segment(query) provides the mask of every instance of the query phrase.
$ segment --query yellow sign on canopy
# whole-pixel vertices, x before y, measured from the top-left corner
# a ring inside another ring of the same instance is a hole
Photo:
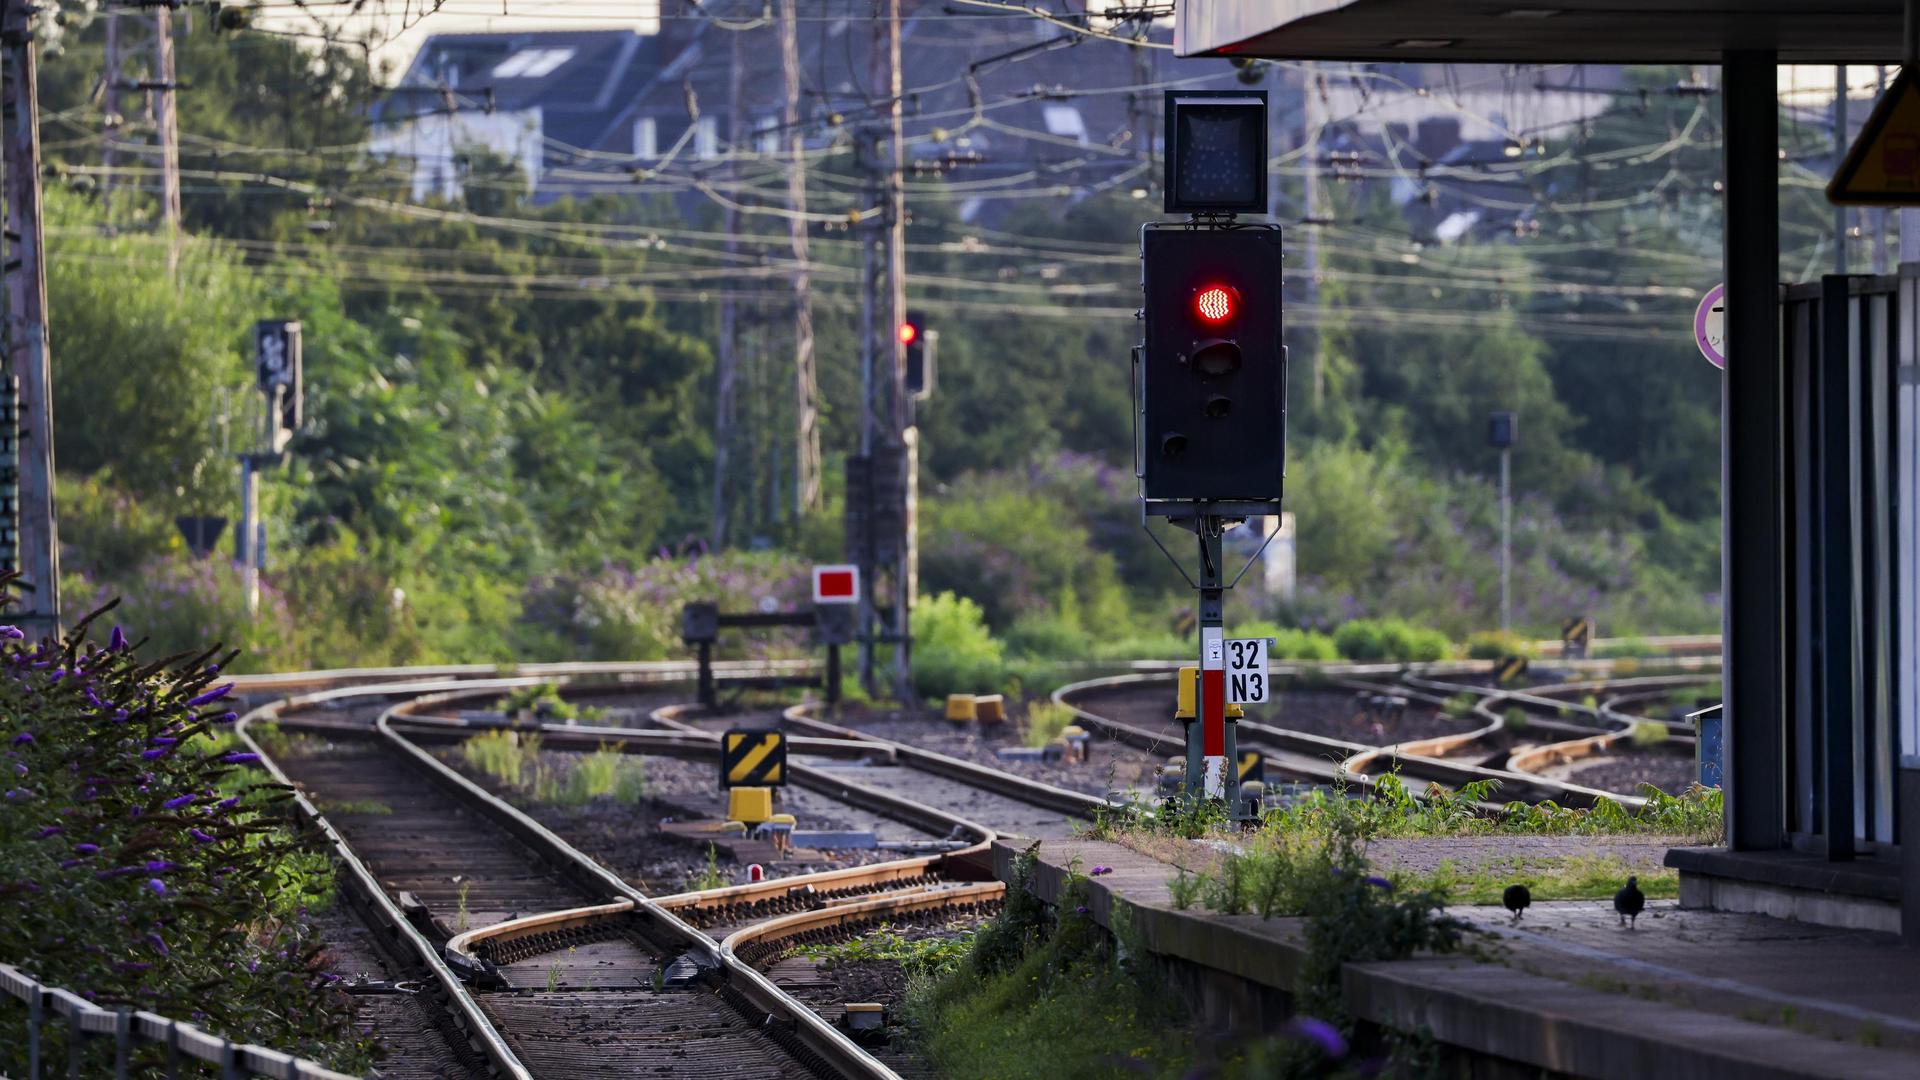
[[[1920,206],[1920,92],[1909,72],[1904,69],[1881,97],[1826,190],[1830,202],[1845,205]]]

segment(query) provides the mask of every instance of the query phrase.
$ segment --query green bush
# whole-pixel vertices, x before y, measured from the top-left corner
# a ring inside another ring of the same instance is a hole
[[[1496,660],[1506,656],[1530,656],[1532,652],[1531,642],[1519,634],[1509,631],[1492,630],[1477,632],[1468,637],[1466,643],[1467,658],[1481,660]]]
[[[1083,659],[1093,651],[1093,637],[1079,623],[1077,619],[1056,611],[1025,613],[1017,617],[1002,638],[1006,651],[1011,655],[1035,658],[1058,659]]]
[[[940,698],[953,693],[983,693],[996,691],[1005,679],[1003,647],[987,630],[980,607],[970,600],[949,592],[921,598],[913,613],[913,671],[916,691],[924,697]]]
[[[0,958],[106,1007],[125,1004],[200,1023],[219,1035],[261,1043],[359,1072],[370,1066],[370,1044],[352,1035],[352,1005],[318,961],[322,945],[307,912],[331,901],[332,871],[322,852],[278,814],[289,794],[254,782],[250,754],[217,737],[234,718],[211,651],[156,668],[138,659],[115,628],[106,649],[87,643],[84,622],[61,645],[24,643],[12,627],[1,628],[0,735],[7,771],[0,808]],[[23,1075],[25,1044],[5,1039],[0,1047],[0,1073]],[[19,1031],[20,1007],[7,998],[0,1008],[0,1030]],[[106,1039],[87,1076],[110,1072],[111,1041]],[[159,1053],[134,1063],[138,1075],[157,1074]]]
[[[1332,638],[1341,657],[1356,661],[1381,661],[1418,662],[1443,660],[1451,653],[1451,644],[1444,633],[1437,630],[1415,627],[1400,619],[1390,618],[1377,620],[1352,620],[1339,627]]]
[[[1270,638],[1269,659],[1276,660],[1332,661],[1339,659],[1340,655],[1333,639],[1319,632],[1303,629],[1282,627],[1270,621],[1254,621],[1231,627],[1231,636],[1237,638]]]

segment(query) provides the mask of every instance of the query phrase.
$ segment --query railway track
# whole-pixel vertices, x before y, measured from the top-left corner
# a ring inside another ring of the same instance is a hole
[[[439,761],[419,744],[465,737],[489,725],[437,715],[449,705],[555,679],[547,673],[501,680],[476,673],[387,684],[359,679],[255,708],[238,728],[277,780],[302,789],[296,805],[327,837],[347,874],[354,905],[412,982],[413,1001],[428,997],[439,1012],[430,1037],[411,1024],[407,1052],[429,1064],[398,1069],[430,1076],[450,1058],[466,1069],[506,1076],[672,1075],[893,1077],[897,1073],[768,976],[794,946],[850,937],[876,925],[976,916],[997,906],[1005,888],[987,874],[986,848],[999,831],[936,804],[966,787],[930,788],[926,775],[899,783],[898,746],[841,737],[795,737],[794,779],[829,796],[968,843],[961,851],[660,898],[645,897],[533,820]],[[550,748],[593,749],[614,738],[629,752],[718,760],[717,736],[701,730],[651,730],[534,724]],[[1014,824],[1059,824],[1064,806],[1087,813],[1098,799],[1002,776],[992,785],[1003,809],[1020,804],[1027,816]],[[260,722],[275,721],[284,736],[330,739],[324,754],[275,753],[254,736]],[[562,681],[601,673],[588,669],[557,675]]]
[[[487,1072],[499,1077],[660,1075],[893,1077],[897,1072],[842,1031],[832,1005],[810,1009],[781,984],[818,993],[789,953],[796,946],[850,937],[879,924],[976,916],[998,905],[1003,888],[987,874],[987,845],[1001,833],[1060,837],[1111,801],[825,721],[803,705],[753,718],[788,730],[793,781],[827,797],[966,844],[960,850],[713,890],[648,897],[424,749],[498,726],[533,728],[550,749],[594,750],[616,741],[625,752],[717,761],[717,727],[734,724],[677,704],[651,710],[649,728],[484,722],[447,714],[519,687],[558,681],[572,694],[633,693],[635,687],[685,680],[691,664],[538,665],[502,672],[486,667],[311,673],[250,679],[239,689],[255,697],[307,690],[254,708],[238,727],[277,780],[304,788],[296,803],[333,846],[349,900],[375,947],[361,1012],[404,1054],[384,1070],[395,1077]],[[1434,679],[1462,671],[1456,664],[1390,686],[1429,705],[1471,691],[1481,726],[1444,739],[1379,748],[1251,721],[1241,724],[1241,744],[1266,752],[1269,769],[1305,778],[1368,787],[1386,761],[1404,775],[1452,786],[1490,776],[1575,804],[1602,793],[1548,777],[1464,763],[1459,757],[1501,724],[1494,707],[1507,703],[1554,714],[1569,742],[1619,737],[1645,719],[1625,711],[1688,684],[1683,681],[1562,685],[1515,694]],[[1154,686],[1163,718],[1167,675],[1139,674],[1076,683],[1054,695],[1099,734],[1159,757],[1179,751],[1181,732],[1168,719],[1105,715],[1111,702]],[[331,741],[328,754],[274,756],[250,730],[267,720]],[[1348,688],[1380,690],[1382,670],[1335,673]],[[1596,707],[1568,699],[1596,689],[1621,689]],[[743,663],[726,674],[758,677],[766,668]]]
[[[1292,730],[1250,718],[1237,722],[1239,746],[1262,751],[1268,770],[1294,779],[1367,791],[1388,771],[1408,780],[1454,789],[1482,780],[1496,782],[1501,802],[1551,800],[1562,805],[1591,806],[1604,797],[1633,811],[1646,803],[1643,795],[1586,786],[1548,773],[1547,767],[1590,755],[1606,753],[1629,742],[1637,726],[1656,722],[1621,711],[1625,707],[1707,682],[1708,675],[1681,675],[1628,680],[1595,680],[1513,691],[1401,672],[1394,683],[1346,675],[1332,675],[1331,684],[1361,693],[1388,694],[1436,709],[1462,693],[1474,698],[1470,716],[1479,723],[1448,735],[1379,746]],[[1083,681],[1057,689],[1052,700],[1074,711],[1079,723],[1114,740],[1155,755],[1176,755],[1184,750],[1183,734],[1168,710],[1173,675],[1138,673]],[[1528,732],[1549,735],[1547,742],[1512,755],[1501,747],[1507,722],[1498,710],[1510,704],[1530,711]],[[1592,707],[1574,697],[1608,689],[1627,689]],[[1691,750],[1691,736],[1668,731],[1665,741],[1673,752]]]

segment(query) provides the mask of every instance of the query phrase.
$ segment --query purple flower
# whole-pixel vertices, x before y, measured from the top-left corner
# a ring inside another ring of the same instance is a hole
[[[96,878],[104,880],[127,875],[139,871],[140,867],[119,867],[96,872]]]
[[[1113,871],[1112,867],[1101,865],[1095,865],[1090,872],[1090,876],[1102,876]]]
[[[159,934],[151,932],[145,935],[145,940],[152,945],[157,952],[163,956],[170,956],[170,951],[164,940]]]
[[[150,744],[161,746],[171,746],[178,743],[178,738],[169,736],[154,736],[148,740]]]
[[[165,801],[162,805],[165,809],[178,809],[187,805],[195,801],[197,796],[190,794],[186,794]]]
[[[1089,909],[1084,905],[1080,905],[1075,908],[1076,914],[1085,915],[1089,913]]]
[[[192,838],[198,842],[203,843],[213,843],[217,838],[197,828],[190,828],[189,833]]]
[[[54,825],[50,825],[42,828],[38,834],[38,838],[43,839],[60,834],[65,830],[62,826]]]
[[[228,695],[233,688],[233,683],[226,683],[205,692],[191,699],[187,703],[188,707],[196,707],[212,703]]]
[[[87,855],[97,853],[100,849],[98,844],[84,843],[75,844],[73,850],[80,854]]]
[[[1285,1029],[1289,1034],[1316,1045],[1326,1056],[1337,1059],[1345,1056],[1348,1046],[1345,1037],[1331,1024],[1313,1017],[1297,1016],[1287,1024]]]
[[[70,869],[82,864],[84,860],[76,858],[69,858],[61,861],[60,866],[63,869]]]
[[[234,808],[239,803],[240,799],[237,795],[223,800],[216,804],[218,808],[224,810]],[[258,755],[251,755],[256,758]]]
[[[167,887],[164,882],[157,878],[151,878],[146,884],[149,889],[158,895],[165,895],[167,892]]]
[[[26,634],[16,626],[10,625],[0,626],[0,638],[15,640],[20,640],[25,638]]]
[[[109,651],[121,651],[128,647],[128,640],[121,626],[116,624],[112,628],[108,645]]]
[[[1367,884],[1391,893],[1393,887],[1390,881],[1382,877],[1375,875],[1365,879]]]
[[[144,868],[151,873],[158,873],[177,868],[178,864],[170,861],[162,860],[150,860],[144,863]]]
[[[257,753],[247,752],[230,752],[221,757],[222,761],[229,764],[239,764],[259,761],[261,756]],[[238,800],[229,800],[220,805],[227,806]]]
[[[16,746],[30,744],[36,741],[34,735],[30,732],[22,731],[11,740],[12,744]]]
[[[142,753],[141,758],[148,760],[154,760],[168,755],[172,751],[167,746],[147,750]]]

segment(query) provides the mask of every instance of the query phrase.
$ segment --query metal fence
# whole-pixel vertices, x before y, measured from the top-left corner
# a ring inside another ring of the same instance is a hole
[[[1800,844],[1842,859],[1860,850],[1895,844],[1894,783],[1904,729],[1911,729],[1915,670],[1900,659],[1913,654],[1912,434],[1914,323],[1918,281],[1906,273],[1895,276],[1833,276],[1785,290],[1781,313],[1787,421],[1781,450],[1785,491],[1783,534],[1790,570],[1784,585],[1788,611],[1787,830]]]
[[[195,1061],[217,1066],[224,1080],[261,1076],[290,1080],[353,1080],[357,1079],[290,1055],[251,1044],[238,1044],[205,1032],[195,1025],[132,1009],[111,1010],[92,1004],[72,992],[40,983],[11,965],[0,964],[0,993],[24,1003],[27,1013],[25,1043],[27,1065],[26,1080],[40,1080],[49,1064],[50,1034],[64,1030],[67,1050],[64,1073],[73,1080],[100,1072],[85,1072],[89,1047],[111,1043],[114,1055],[113,1076],[118,1080],[131,1078],[136,1044],[149,1044],[165,1048],[165,1073],[169,1080],[180,1075],[180,1067]]]

